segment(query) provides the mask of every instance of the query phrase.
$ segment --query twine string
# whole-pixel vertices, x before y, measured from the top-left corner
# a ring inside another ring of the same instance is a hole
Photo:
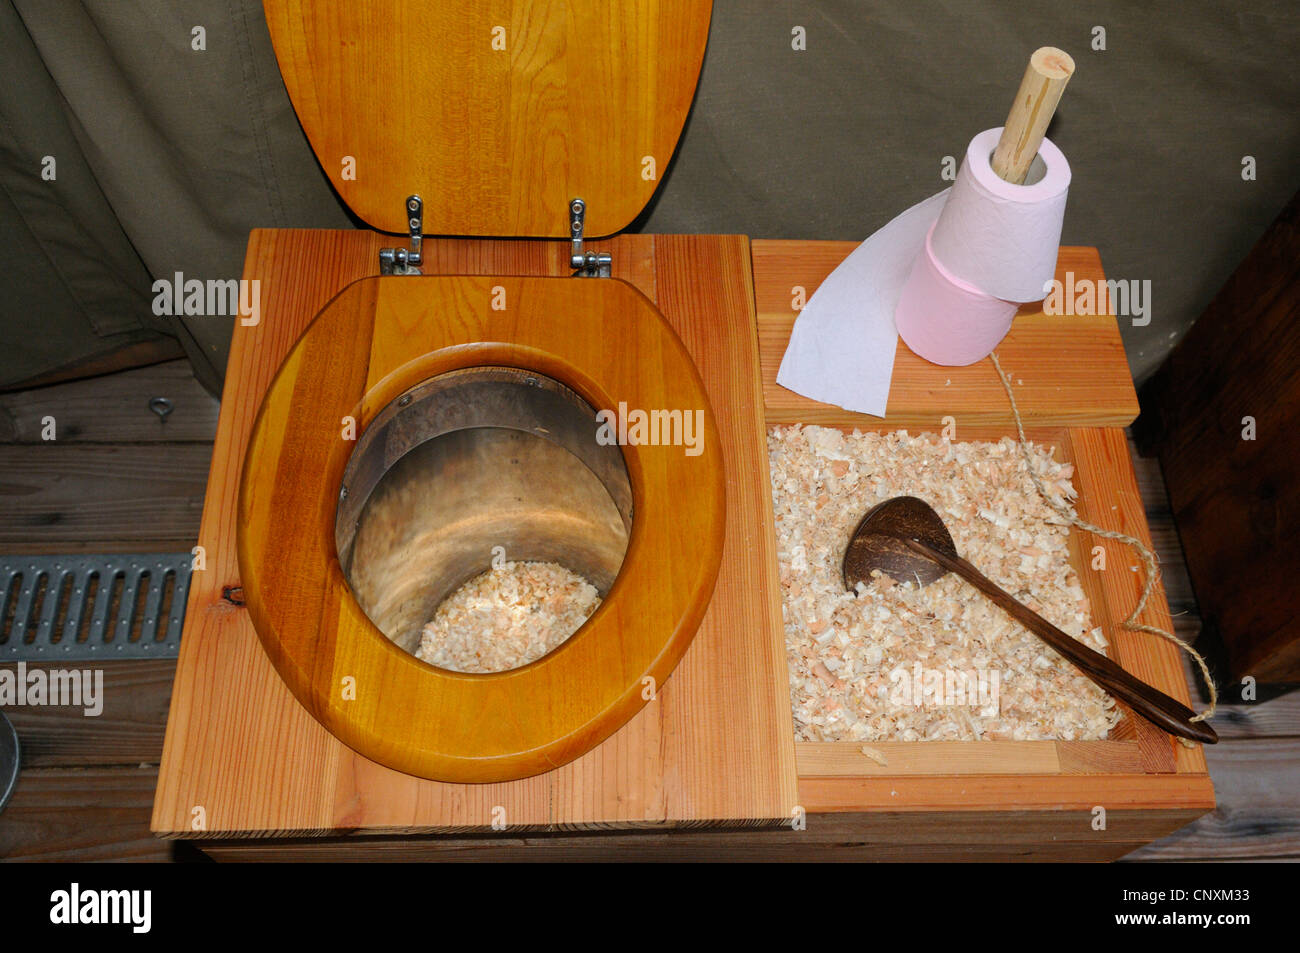
[[[1104,529],[1079,518],[1067,505],[1058,502],[1050,495],[1033,465],[1021,417],[1012,389],[1010,378],[1002,369],[997,354],[993,352],[990,357],[1009,400],[1018,433],[1020,449],[1031,479],[1037,491],[1050,508],[1072,525],[1099,537],[1121,541],[1127,544],[1140,556],[1145,568],[1145,579],[1142,592],[1133,610],[1121,626],[1128,630],[1156,635],[1173,643],[1195,660],[1201,671],[1209,692],[1209,706],[1206,711],[1191,718],[1190,721],[1204,721],[1213,717],[1217,708],[1218,692],[1206,661],[1191,645],[1171,632],[1137,621],[1144,610],[1159,577],[1159,568],[1155,555],[1139,539],[1121,532]],[[1179,738],[1186,745],[1192,745],[1187,740]]]

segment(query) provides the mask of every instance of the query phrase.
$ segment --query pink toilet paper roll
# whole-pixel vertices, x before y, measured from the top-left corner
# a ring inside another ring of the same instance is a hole
[[[895,325],[910,350],[932,363],[953,366],[972,364],[990,354],[1006,334],[1021,302],[1037,300],[1054,274],[1071,173],[1064,155],[1047,138],[1042,141],[1038,153],[1042,175],[1021,186],[1008,183],[994,173],[989,160],[1002,133],[1001,127],[984,131],[972,139],[954,185],[914,261],[895,311]]]
[[[1006,334],[1019,307],[1018,303],[994,297],[950,273],[935,256],[931,240],[936,226],[932,226],[903,287],[895,315],[898,332],[908,347],[919,356],[935,364],[957,366],[972,364],[990,354]]]
[[[1023,302],[1040,299],[1044,283],[1054,277],[1071,174],[1067,159],[1051,141],[1045,138],[1039,146],[1036,168],[1044,170],[1038,179],[1032,166],[1029,180],[1021,186],[1004,181],[992,169],[990,159],[1003,131],[1000,127],[982,131],[971,140],[954,184],[933,231],[931,242],[934,254],[949,273],[1000,299]]]

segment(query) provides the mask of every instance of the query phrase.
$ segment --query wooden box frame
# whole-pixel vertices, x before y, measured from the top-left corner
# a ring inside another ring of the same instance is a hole
[[[883,766],[863,756],[858,745],[793,745],[792,729],[745,753],[771,763],[760,791],[748,798],[721,790],[715,802],[644,813],[639,794],[630,807],[614,780],[602,795],[594,777],[644,770],[646,762],[629,761],[624,729],[587,756],[593,767],[542,786],[520,802],[527,822],[495,833],[480,818],[500,786],[454,794],[433,814],[462,820],[430,825],[427,795],[394,785],[382,812],[325,783],[325,775],[293,787],[291,804],[275,801],[277,784],[288,798],[284,769],[267,762],[250,774],[266,787],[233,824],[204,830],[191,825],[184,795],[198,776],[216,784],[236,760],[261,759],[258,750],[222,751],[210,745],[200,719],[205,710],[186,704],[228,648],[210,638],[181,658],[153,825],[161,836],[194,838],[216,857],[337,858],[676,858],[1103,859],[1118,856],[1186,824],[1215,805],[1203,755],[1129,715],[1113,739],[1099,742],[927,742],[872,745],[887,755]],[[1005,394],[988,361],[966,368],[938,368],[918,360],[900,344],[887,418],[882,421],[809,401],[774,384],[795,311],[855,243],[757,241],[659,236],[621,236],[611,240],[617,271],[647,292],[669,316],[690,284],[707,285],[712,303],[750,323],[757,342],[752,394],[762,393],[762,406],[717,408],[757,428],[795,422],[879,429],[935,430],[952,414],[961,439],[988,439],[1014,432]],[[1138,409],[1114,316],[1052,317],[1026,308],[999,349],[1032,439],[1054,443],[1062,458],[1075,463],[1080,516],[1151,542],[1123,429]],[[1094,611],[1124,667],[1182,701],[1189,699],[1177,650],[1167,642],[1117,627],[1141,592],[1141,574],[1127,569],[1137,561],[1122,544],[1102,539],[1110,572],[1078,572]],[[255,232],[245,276],[336,285],[377,271],[378,234]],[[430,257],[446,273],[562,273],[558,243],[453,240],[427,243]],[[784,690],[783,632],[748,633],[753,657],[746,678],[762,680],[764,706]],[[232,515],[212,507],[213,484],[238,468],[225,416],[232,403],[248,398],[228,386],[204,524],[218,530]],[[186,624],[218,625],[237,609],[216,578],[193,588]],[[286,690],[259,677],[245,695],[225,705],[258,705],[268,738],[275,734]],[[1084,279],[1104,277],[1095,249],[1065,248],[1057,267]],[[732,754],[659,738],[686,752],[676,771],[708,770],[710,759]],[[544,801],[576,797],[586,821],[555,823]],[[769,496],[759,546],[770,563],[762,575],[775,585],[775,555]],[[1171,625],[1163,589],[1158,584],[1142,620],[1167,629]],[[375,778],[362,758],[346,768],[353,794]],[[717,278],[718,249],[751,253]],[[1084,570],[1083,540],[1076,530],[1071,540],[1075,570]],[[341,767],[337,751],[321,769],[337,780]],[[745,459],[767,479],[766,457]],[[780,599],[774,589],[759,595],[760,603]],[[248,350],[242,361],[269,360]]]
[[[863,755],[858,743],[795,743],[800,796],[809,813],[863,813],[890,807],[916,813],[1034,811],[1058,813],[1062,830],[1082,824],[1110,843],[1137,846],[1146,837],[1163,835],[1214,807],[1213,792],[1200,746],[1187,747],[1121,706],[1124,718],[1107,741],[1016,741],[872,743],[886,757],[884,766]],[[1136,416],[1137,405],[1114,315],[1054,317],[1028,305],[999,349],[1002,367],[1010,373],[1029,440],[1054,446],[1058,460],[1075,464],[1076,508],[1082,519],[1151,542],[1123,427]],[[811,401],[780,388],[774,381],[793,320],[790,294],[801,287],[807,295],[855,246],[850,242],[753,242],[758,320],[768,426],[810,422],[844,429],[938,431],[948,415],[956,420],[958,439],[996,439],[1017,434],[1005,393],[989,360],[964,368],[936,367],[913,356],[901,343],[885,421]],[[1070,535],[1071,563],[1111,646],[1107,651],[1132,673],[1187,704],[1189,697],[1179,652],[1168,641],[1120,627],[1141,594],[1143,579],[1139,557],[1120,541],[1092,537],[1075,528]],[[1095,248],[1062,248],[1057,277],[1072,271],[1076,280],[1105,280]],[[1163,587],[1158,580],[1140,622],[1173,630]],[[1090,570],[1093,545],[1105,550],[1107,571]],[[1126,852],[1102,847],[1081,854],[1102,859]],[[1128,830],[1118,833],[1111,829],[1117,815]]]

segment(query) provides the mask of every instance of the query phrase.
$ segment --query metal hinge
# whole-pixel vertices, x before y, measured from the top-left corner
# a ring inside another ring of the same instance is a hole
[[[408,218],[409,248],[382,248],[379,253],[381,274],[390,275],[420,274],[419,267],[422,262],[422,200],[419,195],[413,194],[406,199],[405,208]]]
[[[584,250],[585,200],[575,197],[569,204],[571,236],[572,240],[570,264],[574,270],[574,277],[611,277],[612,256],[606,252],[590,252]]]

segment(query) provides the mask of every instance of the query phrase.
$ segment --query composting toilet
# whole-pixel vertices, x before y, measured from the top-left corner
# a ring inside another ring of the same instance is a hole
[[[420,778],[464,782],[508,781],[556,768],[595,747],[654,698],[687,648],[708,605],[721,558],[726,498],[718,433],[707,393],[686,349],[649,297],[611,274],[611,259],[584,246],[587,236],[617,233],[642,212],[672,154],[692,99],[708,31],[711,4],[697,0],[468,4],[432,1],[265,0],[268,25],[288,92],[313,150],[340,196],[362,220],[409,243],[378,252],[374,275],[349,284],[320,312],[280,367],[259,411],[243,463],[237,520],[243,596],[265,649],[298,700],[339,739],[373,760]],[[596,612],[558,648],[522,667],[480,675],[437,668],[412,654],[421,628],[444,598],[501,558],[554,562],[587,578],[603,597]],[[570,261],[575,277],[420,274],[423,234],[558,239],[535,247]],[[675,438],[687,414],[701,425],[692,448]],[[625,426],[636,415],[664,423],[661,433]],[[263,288],[265,320],[273,320],[275,287]]]

